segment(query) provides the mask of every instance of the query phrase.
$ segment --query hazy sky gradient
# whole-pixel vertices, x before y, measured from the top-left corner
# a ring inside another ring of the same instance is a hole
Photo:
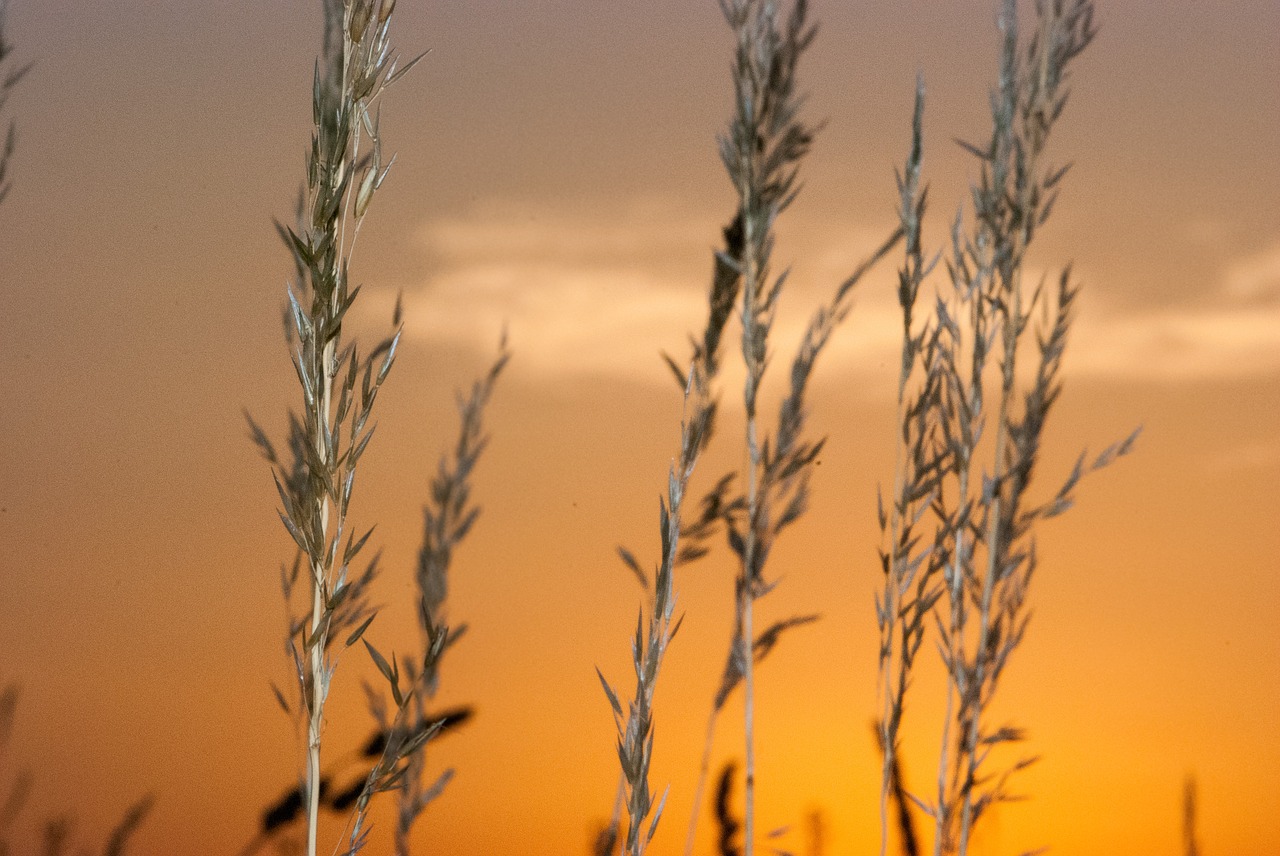
[[[8,36],[36,67],[8,103],[20,127],[11,194],[0,208],[0,561],[5,597],[0,678],[24,685],[12,751],[0,760],[0,788],[24,765],[36,772],[35,800],[18,825],[32,836],[44,816],[74,811],[82,840],[99,842],[130,801],[153,790],[160,801],[135,842],[138,856],[234,854],[253,835],[260,810],[293,778],[300,755],[266,682],[288,682],[276,564],[290,554],[269,475],[245,436],[242,407],[277,429],[297,395],[279,329],[288,264],[270,218],[288,219],[303,174],[318,2],[12,0]],[[458,777],[423,822],[424,853],[580,854],[611,806],[615,778],[612,723],[592,667],[623,683],[639,592],[612,552],[625,542],[649,565],[656,552],[655,501],[675,445],[680,402],[658,352],[678,352],[699,323],[711,248],[734,203],[712,142],[728,116],[730,39],[713,1],[400,0],[395,32],[403,53],[432,52],[385,100],[382,131],[399,158],[360,239],[354,276],[368,287],[355,325],[366,339],[381,334],[398,290],[406,294],[408,341],[389,383],[352,509],[358,524],[377,522],[386,568],[372,637],[385,650],[416,645],[409,582],[429,473],[455,428],[452,391],[483,369],[506,323],[516,356],[491,409],[492,442],[475,486],[486,513],[457,559],[449,614],[472,627],[445,667],[441,704],[475,703],[476,721],[432,750],[432,767],[457,766]],[[1001,811],[980,843],[993,856],[1049,844],[1060,854],[1178,853],[1182,777],[1199,776],[1203,852],[1266,856],[1279,838],[1280,571],[1280,431],[1280,6],[1272,0],[1102,2],[1100,40],[1082,57],[1052,158],[1077,164],[1029,263],[1049,275],[1071,260],[1085,287],[1067,361],[1067,387],[1047,433],[1045,480],[1066,475],[1076,455],[1146,426],[1138,454],[1087,481],[1076,510],[1043,528],[1031,634],[1008,675],[1002,711],[1026,726],[1041,761],[1020,783],[1033,800]],[[875,709],[875,485],[892,477],[894,323],[890,267],[867,284],[816,376],[813,427],[831,437],[815,480],[814,510],[771,557],[784,583],[761,607],[762,621],[820,609],[825,620],[786,639],[760,674],[760,827],[795,826],[785,843],[802,850],[805,813],[827,813],[831,855],[873,851],[878,773],[868,725]],[[810,310],[894,224],[893,166],[904,158],[915,72],[927,79],[926,170],[934,188],[926,241],[938,247],[976,169],[951,138],[980,138],[996,49],[993,2],[816,0],[822,32],[800,70],[811,116],[828,121],[804,170],[805,191],[781,224],[777,259],[796,268],[779,317],[779,370]],[[662,674],[654,781],[673,790],[654,855],[680,852],[707,709],[730,632],[732,570],[722,556],[687,570],[678,583],[687,618]],[[335,759],[365,736],[360,656],[339,669],[328,744]],[[937,738],[926,677],[913,704],[907,775],[923,787]],[[702,478],[740,464],[732,407]],[[716,762],[742,756],[732,715],[723,719]]]

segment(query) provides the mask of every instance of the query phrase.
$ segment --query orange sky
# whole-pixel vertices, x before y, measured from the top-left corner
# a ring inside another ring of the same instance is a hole
[[[287,681],[276,565],[289,551],[269,476],[244,434],[242,407],[274,427],[297,395],[277,323],[289,265],[269,218],[288,215],[301,178],[319,3],[13,0],[9,36],[37,66],[8,103],[20,131],[11,191],[0,212],[0,572],[4,587],[0,677],[24,686],[12,748],[0,761],[0,788],[24,765],[37,776],[18,840],[55,812],[74,812],[82,841],[98,842],[131,801],[154,790],[159,800],[132,853],[234,854],[254,833],[259,812],[295,774],[297,744],[266,683]],[[458,777],[421,823],[422,853],[580,854],[611,805],[615,776],[612,721],[593,668],[626,685],[629,638],[641,593],[612,554],[624,542],[648,565],[656,554],[655,502],[675,446],[679,401],[658,356],[699,325],[709,250],[733,204],[712,143],[729,112],[729,39],[712,0],[620,4],[561,0],[400,2],[397,43],[433,53],[387,97],[382,130],[399,159],[360,240],[355,276],[367,286],[356,327],[378,335],[396,291],[406,291],[408,340],[380,402],[380,429],[362,468],[352,514],[377,526],[386,566],[372,638],[386,651],[416,644],[409,584],[427,478],[455,427],[451,395],[487,362],[506,321],[516,356],[491,408],[492,443],[474,488],[485,515],[456,560],[450,615],[472,628],[445,666],[441,703],[474,703],[477,719],[431,752],[434,767],[456,766]],[[1052,153],[1077,164],[1030,264],[1046,271],[1072,259],[1086,286],[1041,472],[1065,475],[1081,446],[1097,449],[1143,423],[1139,453],[1087,481],[1075,511],[1042,527],[1032,631],[1006,677],[1001,712],[1025,725],[1043,761],[1021,780],[1031,801],[1002,810],[980,840],[985,855],[1051,845],[1058,854],[1178,853],[1182,778],[1199,777],[1203,853],[1266,856],[1280,837],[1280,573],[1280,431],[1280,7],[1271,0],[1102,2],[1102,35],[1079,62],[1072,101]],[[872,278],[816,375],[812,425],[830,438],[814,483],[814,509],[770,557],[784,584],[759,608],[763,620],[821,610],[824,620],[785,639],[759,676],[760,829],[794,825],[785,844],[803,851],[803,818],[820,808],[830,823],[829,855],[874,852],[878,771],[868,725],[875,709],[875,485],[892,477],[893,270]],[[801,69],[811,116],[829,120],[804,170],[805,192],[781,225],[777,259],[796,268],[778,320],[779,354],[787,354],[811,308],[893,223],[893,166],[902,160],[916,68],[930,86],[925,157],[935,204],[926,239],[938,245],[973,168],[950,139],[979,136],[995,52],[992,3],[817,2],[822,31]],[[678,583],[685,619],[660,683],[654,783],[673,787],[654,855],[680,852],[709,701],[730,632],[732,569],[722,555],[685,570]],[[335,758],[365,735],[360,656],[339,668],[327,745]],[[907,776],[925,782],[937,737],[928,679],[920,682]],[[732,408],[702,477],[740,463]],[[742,756],[733,707],[716,741],[716,763]]]

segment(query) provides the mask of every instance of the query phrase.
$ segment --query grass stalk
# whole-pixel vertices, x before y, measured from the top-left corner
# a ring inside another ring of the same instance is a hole
[[[692,856],[696,840],[697,823],[707,780],[709,775],[716,723],[721,708],[714,704],[708,716],[704,739],[703,750],[700,761],[698,776],[693,795],[692,806],[686,837],[684,853],[688,856]]]
[[[651,840],[662,814],[665,795],[655,808],[649,785],[649,770],[653,747],[653,707],[660,668],[670,641],[679,627],[673,620],[675,601],[673,574],[678,557],[682,507],[688,484],[698,459],[708,440],[716,405],[710,391],[708,362],[705,353],[698,353],[690,364],[678,456],[669,471],[666,498],[660,499],[659,522],[661,557],[654,579],[654,596],[647,620],[642,607],[632,644],[632,658],[636,681],[635,692],[625,715],[617,695],[601,673],[600,679],[614,713],[618,736],[617,751],[627,786],[628,829],[623,848],[628,856],[642,856]]]
[[[674,600],[674,569],[707,553],[706,544],[725,515],[725,497],[733,478],[721,478],[703,500],[700,516],[686,522],[683,517],[683,501],[695,465],[713,436],[718,403],[712,387],[719,371],[724,330],[735,305],[741,285],[741,259],[743,248],[741,209],[723,230],[724,249],[715,252],[708,298],[708,318],[701,337],[693,339],[691,356],[684,368],[668,355],[663,356],[682,389],[684,408],[678,458],[669,471],[666,501],[660,500],[661,557],[652,582],[630,550],[619,547],[619,555],[632,574],[649,590],[631,647],[637,688],[624,716],[619,697],[601,673],[600,679],[614,713],[618,734],[618,752],[628,829],[622,845],[626,856],[642,855],[655,830],[662,810],[660,805],[644,835],[641,828],[653,807],[647,778],[652,750],[652,706],[658,671],[668,643],[676,630],[671,623]],[[618,837],[616,819],[597,841],[598,853]],[[646,607],[649,615],[648,630],[644,632]]]
[[[747,470],[745,493],[725,506],[724,519],[740,569],[735,585],[735,628],[725,675],[712,712],[711,725],[730,691],[740,682],[744,690],[745,775],[744,854],[751,856],[755,848],[755,664],[774,646],[781,631],[815,620],[817,616],[797,616],[755,631],[754,604],[777,585],[765,578],[766,561],[778,535],[808,511],[810,473],[825,441],[806,438],[806,394],[815,364],[836,328],[848,315],[852,290],[866,272],[895,246],[904,234],[900,227],[836,289],[832,298],[815,311],[790,365],[790,390],[783,400],[774,433],[764,436],[759,424],[758,400],[769,358],[769,337],[777,304],[790,272],[771,273],[775,221],[799,193],[798,172],[817,129],[798,118],[804,100],[796,90],[796,65],[816,34],[816,26],[809,22],[807,2],[797,0],[784,22],[773,0],[723,0],[721,7],[737,41],[734,68],[735,112],[720,142],[721,157],[739,198],[742,229],[741,350],[747,375],[743,390]],[[696,813],[685,850],[690,852]]]
[[[941,379],[936,358],[937,327],[928,321],[917,331],[915,317],[920,287],[937,260],[926,261],[922,250],[921,225],[926,208],[927,190],[921,186],[924,83],[918,78],[913,112],[911,149],[905,167],[897,176],[900,227],[905,239],[905,258],[898,275],[898,297],[903,319],[903,339],[897,393],[897,422],[894,481],[890,512],[886,512],[883,497],[878,495],[878,519],[884,544],[879,552],[884,577],[883,592],[877,596],[876,613],[880,636],[878,674],[881,711],[876,733],[883,753],[880,796],[881,856],[887,854],[890,799],[898,797],[894,773],[899,763],[899,735],[914,662],[924,637],[928,617],[941,594],[935,582],[941,555],[934,542],[921,547],[917,528],[937,494],[943,457],[937,453],[933,411],[939,394]],[[910,386],[917,375],[923,376],[918,390]]]
[[[769,525],[761,495],[761,473],[765,462],[757,422],[758,398],[767,362],[768,336],[785,274],[773,280],[770,272],[774,220],[795,199],[798,164],[810,146],[813,130],[796,119],[801,100],[795,92],[795,66],[816,32],[807,22],[807,2],[797,0],[785,28],[779,23],[777,5],[771,0],[721,0],[721,8],[737,40],[734,69],[735,115],[720,142],[722,158],[739,197],[743,236],[741,260],[741,347],[746,373],[743,392],[747,465],[745,505],[746,523],[740,530],[732,529],[742,568],[735,585],[736,627],[731,655],[740,669],[744,695],[744,854],[754,854],[755,803],[754,674],[754,602],[768,591],[762,575],[766,545],[759,542],[760,529]]]
[[[889,792],[895,815],[895,822],[899,835],[899,852],[906,856],[920,856],[919,836],[916,830],[914,816],[912,812],[913,804],[903,777],[901,753],[894,755],[891,762],[887,788]],[[885,729],[880,721],[872,723],[878,750],[883,754],[885,750]],[[887,823],[887,808],[882,800],[882,825]],[[886,836],[882,833],[882,850]]]
[[[399,339],[398,332],[362,358],[354,344],[343,344],[343,322],[360,289],[348,286],[350,257],[372,199],[386,177],[391,163],[383,164],[376,105],[384,91],[414,63],[400,69],[388,38],[395,0],[323,0],[325,25],[321,60],[317,63],[312,94],[313,135],[306,163],[306,185],[297,228],[277,227],[293,257],[298,275],[287,296],[293,364],[302,392],[301,417],[292,417],[289,440],[294,464],[285,473],[264,434],[254,426],[254,438],[274,466],[284,525],[299,549],[310,595],[305,620],[290,628],[289,641],[306,723],[304,798],[307,856],[316,856],[321,792],[321,755],[325,708],[337,660],[329,644],[354,621],[364,620],[344,641],[343,650],[359,641],[372,618],[361,598],[368,574],[354,585],[349,579],[349,565],[366,543],[368,534],[357,539],[349,530],[348,512],[358,462],[373,435],[373,405],[393,363]],[[389,664],[366,642],[369,651],[403,708],[395,659]],[[358,812],[349,852],[359,849],[362,818]],[[379,761],[380,775],[391,775],[388,769]],[[370,151],[361,151],[366,136]]]
[[[465,632],[466,624],[456,626],[435,658],[428,655],[441,627],[447,626],[445,611],[453,553],[475,524],[481,509],[471,501],[471,479],[476,466],[488,443],[482,421],[495,385],[510,357],[504,334],[497,359],[464,397],[459,396],[460,431],[452,452],[442,457],[431,485],[431,497],[424,509],[424,532],[415,577],[419,595],[419,619],[425,663],[431,664],[429,670],[418,676],[410,665],[405,667],[411,687],[411,711],[405,726],[412,733],[422,733],[434,719],[427,710],[438,689],[440,663],[445,653]],[[405,772],[399,790],[394,845],[397,856],[410,856],[412,828],[428,805],[441,794],[454,774],[449,768],[429,784],[425,779],[426,743],[406,759]]]
[[[1198,812],[1197,783],[1194,775],[1188,774],[1184,782],[1182,807],[1183,821],[1182,828],[1183,850],[1183,856],[1200,856],[1201,851],[1197,833],[1197,816]]]
[[[932,615],[948,677],[934,805],[912,796],[934,819],[934,856],[967,855],[974,828],[984,811],[1013,797],[1006,788],[1010,776],[1036,759],[1026,758],[995,774],[985,769],[993,749],[1023,739],[1022,729],[987,723],[1001,674],[1024,637],[1029,619],[1025,604],[1036,561],[1033,525],[1070,507],[1078,479],[1130,451],[1137,432],[1087,463],[1084,455],[1049,503],[1030,506],[1027,497],[1049,411],[1061,390],[1060,371],[1077,288],[1067,267],[1052,290],[1043,281],[1027,296],[1023,282],[1024,257],[1037,231],[1050,216],[1064,169],[1044,168],[1044,154],[1051,130],[1066,105],[1068,67],[1095,37],[1090,0],[1041,0],[1035,4],[1037,27],[1025,44],[1019,33],[1016,0],[1004,0],[999,17],[1002,40],[998,84],[991,97],[992,134],[985,147],[960,144],[981,161],[980,178],[971,189],[974,223],[970,235],[957,215],[947,264],[951,301],[940,297],[918,332],[912,325],[918,288],[934,265],[924,261],[918,232],[927,194],[920,186],[922,91],[918,85],[910,155],[899,179],[900,221],[907,236],[907,257],[899,274],[899,298],[904,320],[903,358],[899,386],[897,457],[892,513],[878,512],[887,547],[880,549],[885,585],[876,605],[881,634],[880,669],[882,716],[881,854],[886,852],[889,802],[905,697],[914,660]],[[1024,383],[1018,359],[1036,313],[1041,312],[1032,379]],[[914,529],[930,508],[937,524],[932,542],[921,549]],[[988,384],[996,395],[993,438],[984,444]],[[988,449],[992,455],[989,471],[978,471],[979,460]],[[920,375],[919,392],[907,392],[910,377]]]
[[[982,721],[1008,656],[1019,643],[1027,625],[1021,606],[1035,565],[1034,542],[1021,554],[1017,542],[1028,533],[1033,518],[1023,517],[1024,495],[1037,459],[1042,428],[1060,388],[1057,378],[1075,292],[1067,270],[1061,277],[1056,297],[1051,329],[1042,334],[1036,378],[1023,403],[1021,416],[1014,416],[1019,343],[1042,293],[1039,288],[1024,309],[1021,264],[1035,231],[1051,211],[1053,179],[1041,176],[1042,155],[1051,129],[1066,103],[1066,91],[1059,91],[1069,63],[1095,37],[1089,0],[1055,0],[1037,5],[1039,28],[1021,61],[1016,1],[1005,0],[1001,16],[1003,43],[999,93],[993,100],[993,136],[987,152],[982,183],[975,191],[975,216],[980,222],[978,244],[989,243],[990,255],[979,251],[978,266],[991,269],[989,302],[994,308],[1003,346],[1000,358],[1000,392],[992,473],[983,490],[980,528],[985,530],[985,565],[981,573],[977,636],[972,660],[966,665],[962,697],[960,815],[957,848],[960,856],[967,855],[973,825],[984,808],[1005,797],[1000,784],[985,793],[978,791],[979,769],[992,745],[1021,738],[1017,729],[985,730]]]

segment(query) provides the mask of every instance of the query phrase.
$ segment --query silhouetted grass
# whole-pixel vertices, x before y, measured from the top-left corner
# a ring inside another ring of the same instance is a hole
[[[900,220],[907,237],[907,252],[898,279],[905,331],[899,387],[897,471],[890,511],[880,507],[884,588],[875,605],[881,635],[882,855],[887,844],[887,805],[894,787],[901,719],[916,655],[932,623],[948,676],[935,797],[912,797],[934,821],[934,853],[966,855],[975,825],[992,806],[1016,798],[1008,787],[1011,775],[1036,760],[1027,756],[1002,769],[991,770],[993,749],[1024,739],[1021,728],[987,722],[1000,678],[1027,631],[1029,586],[1037,564],[1034,525],[1069,508],[1079,479],[1131,450],[1137,432],[1091,459],[1083,456],[1047,503],[1033,504],[1027,494],[1040,456],[1043,429],[1062,388],[1061,371],[1078,286],[1067,266],[1052,287],[1023,284],[1027,248],[1051,214],[1065,169],[1047,164],[1047,142],[1067,103],[1069,67],[1095,36],[1090,0],[1037,1],[1034,33],[1024,39],[1014,0],[1004,0],[999,20],[1002,37],[998,81],[991,97],[991,137],[983,144],[959,143],[979,160],[980,178],[971,186],[971,221],[956,216],[946,260],[947,287],[918,324],[915,306],[920,287],[936,264],[921,249],[920,229],[928,195],[921,185],[923,84],[918,84],[909,157],[898,179]],[[931,513],[933,533],[916,533]],[[1037,314],[1042,317],[1033,342],[1027,341]]]
[[[14,87],[28,72],[34,64],[30,63],[15,68],[12,59],[14,45],[8,41],[7,22],[8,0],[0,0],[0,116],[3,116],[7,101]],[[15,150],[17,137],[17,120],[11,120],[0,148],[0,203],[4,200],[11,186],[8,175],[9,161]]]
[[[837,287],[830,301],[815,311],[790,365],[790,388],[781,405],[773,433],[763,432],[758,421],[758,403],[770,355],[770,330],[789,274],[771,271],[776,221],[799,193],[798,171],[818,128],[800,119],[803,98],[797,90],[797,65],[817,32],[808,19],[808,3],[798,0],[784,21],[777,4],[760,0],[726,0],[720,5],[736,41],[733,67],[734,113],[719,143],[721,159],[738,196],[739,212],[725,238],[732,236],[737,253],[724,259],[725,272],[738,277],[732,293],[740,295],[741,351],[746,372],[744,391],[746,472],[723,477],[704,500],[704,509],[717,509],[740,570],[734,585],[734,629],[721,681],[715,693],[709,716],[694,804],[699,804],[708,772],[716,722],[731,693],[741,684],[744,697],[745,767],[744,853],[751,856],[755,846],[754,665],[771,651],[784,631],[816,620],[818,615],[800,615],[776,621],[760,632],[755,629],[755,603],[777,586],[765,576],[767,560],[777,538],[808,510],[811,472],[825,441],[807,436],[807,391],[816,362],[849,310],[853,287],[902,237],[893,232],[883,246]],[[696,807],[690,818],[685,853],[692,854],[698,815]],[[713,288],[712,317],[726,318],[729,310],[716,304]],[[728,492],[735,485],[744,485],[737,494]]]
[[[500,344],[499,356],[483,377],[474,383],[468,397],[459,396],[460,432],[451,454],[443,455],[431,484],[430,500],[424,508],[423,538],[415,575],[417,587],[424,673],[418,676],[411,662],[405,663],[411,701],[408,715],[399,727],[412,733],[446,728],[453,723],[447,719],[437,727],[428,709],[436,694],[442,657],[467,629],[465,623],[446,633],[446,604],[453,553],[473,527],[481,511],[471,500],[471,476],[489,441],[483,430],[483,417],[495,385],[510,356],[504,335]],[[407,757],[404,775],[399,785],[395,845],[397,856],[409,856],[411,851],[410,834],[420,815],[443,791],[455,772],[448,768],[430,783],[425,781],[426,743]]]
[[[23,769],[16,776],[0,806],[0,856],[7,856],[14,851],[9,839],[15,824],[28,802],[36,782],[31,771]],[[146,795],[128,809],[109,835],[102,851],[103,856],[125,856],[129,840],[142,824],[154,804],[154,796]],[[65,813],[46,820],[41,829],[42,853],[52,856],[61,856],[72,843],[75,823],[72,814]],[[5,756],[14,724],[20,693],[17,684],[8,683],[0,693],[0,769]],[[80,854],[92,854],[95,850],[81,845],[76,852]]]
[[[1183,791],[1183,856],[1200,856],[1201,851],[1197,834],[1197,817],[1198,811],[1197,788],[1196,777],[1190,774],[1185,779]]]

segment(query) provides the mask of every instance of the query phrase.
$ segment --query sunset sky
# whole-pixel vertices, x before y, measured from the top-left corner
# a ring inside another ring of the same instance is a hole
[[[138,856],[235,854],[255,835],[261,810],[295,780],[301,748],[268,683],[289,684],[278,564],[292,555],[269,472],[248,440],[242,410],[278,433],[299,395],[279,325],[290,261],[271,224],[291,217],[303,170],[321,3],[307,0],[11,0],[6,36],[34,66],[0,117],[19,124],[11,192],[0,208],[0,652],[0,680],[23,686],[13,737],[0,762],[0,796],[24,766],[36,783],[12,840],[33,842],[46,818],[74,814],[77,840],[98,846],[129,805],[148,792],[158,801],[130,852]],[[385,333],[396,293],[405,293],[406,342],[379,401],[379,430],[361,467],[352,513],[357,526],[375,524],[384,567],[370,639],[385,652],[417,646],[411,579],[429,477],[455,430],[454,394],[489,364],[505,324],[514,354],[487,418],[492,439],[474,485],[484,515],[455,560],[449,618],[471,629],[444,664],[440,705],[474,704],[475,721],[431,747],[429,765],[457,776],[419,824],[421,854],[581,856],[611,809],[617,773],[613,721],[594,668],[630,691],[629,641],[643,593],[613,552],[625,543],[650,567],[658,556],[657,503],[678,438],[680,399],[659,352],[682,353],[702,318],[711,251],[735,203],[713,142],[730,115],[730,36],[714,0],[400,0],[393,35],[403,54],[431,53],[383,102],[383,138],[399,158],[362,232],[351,276],[365,285],[352,327],[366,343]],[[1040,490],[1051,491],[1084,447],[1096,450],[1144,425],[1137,452],[1084,482],[1076,510],[1041,527],[1031,632],[1005,677],[996,717],[1022,724],[1040,761],[1015,784],[1030,800],[1000,809],[976,842],[983,856],[1050,846],[1055,854],[1179,854],[1183,779],[1196,775],[1204,856],[1271,856],[1280,834],[1280,9],[1274,0],[1100,0],[1100,38],[1080,59],[1050,157],[1076,164],[1028,265],[1049,274],[1071,261],[1084,289],[1066,360],[1066,389],[1048,427]],[[780,589],[759,605],[759,622],[819,611],[823,620],[786,638],[758,674],[758,826],[804,854],[806,817],[823,812],[829,856],[877,852],[879,765],[869,725],[876,711],[876,484],[892,480],[897,322],[892,262],[861,286],[855,309],[816,371],[811,425],[829,439],[814,479],[813,509],[769,558]],[[766,413],[774,412],[786,361],[811,310],[895,224],[893,169],[905,156],[916,71],[927,81],[925,169],[933,189],[925,242],[939,247],[977,169],[952,138],[981,139],[996,61],[995,0],[812,0],[822,31],[799,69],[810,119],[827,121],[803,170],[804,192],[780,223],[776,260],[795,269],[779,315]],[[676,579],[684,620],[659,683],[653,786],[672,788],[653,856],[681,853],[707,714],[731,632],[733,568],[722,546]],[[369,726],[359,681],[375,671],[353,650],[338,668],[325,751],[334,762],[362,741]],[[911,701],[905,776],[923,789],[931,778],[940,729],[936,675],[923,675]],[[727,413],[695,488],[743,462],[737,369],[722,382]],[[742,758],[739,697],[721,720],[713,763]],[[703,818],[699,854],[713,853],[713,822]],[[368,853],[391,852],[378,830]]]

